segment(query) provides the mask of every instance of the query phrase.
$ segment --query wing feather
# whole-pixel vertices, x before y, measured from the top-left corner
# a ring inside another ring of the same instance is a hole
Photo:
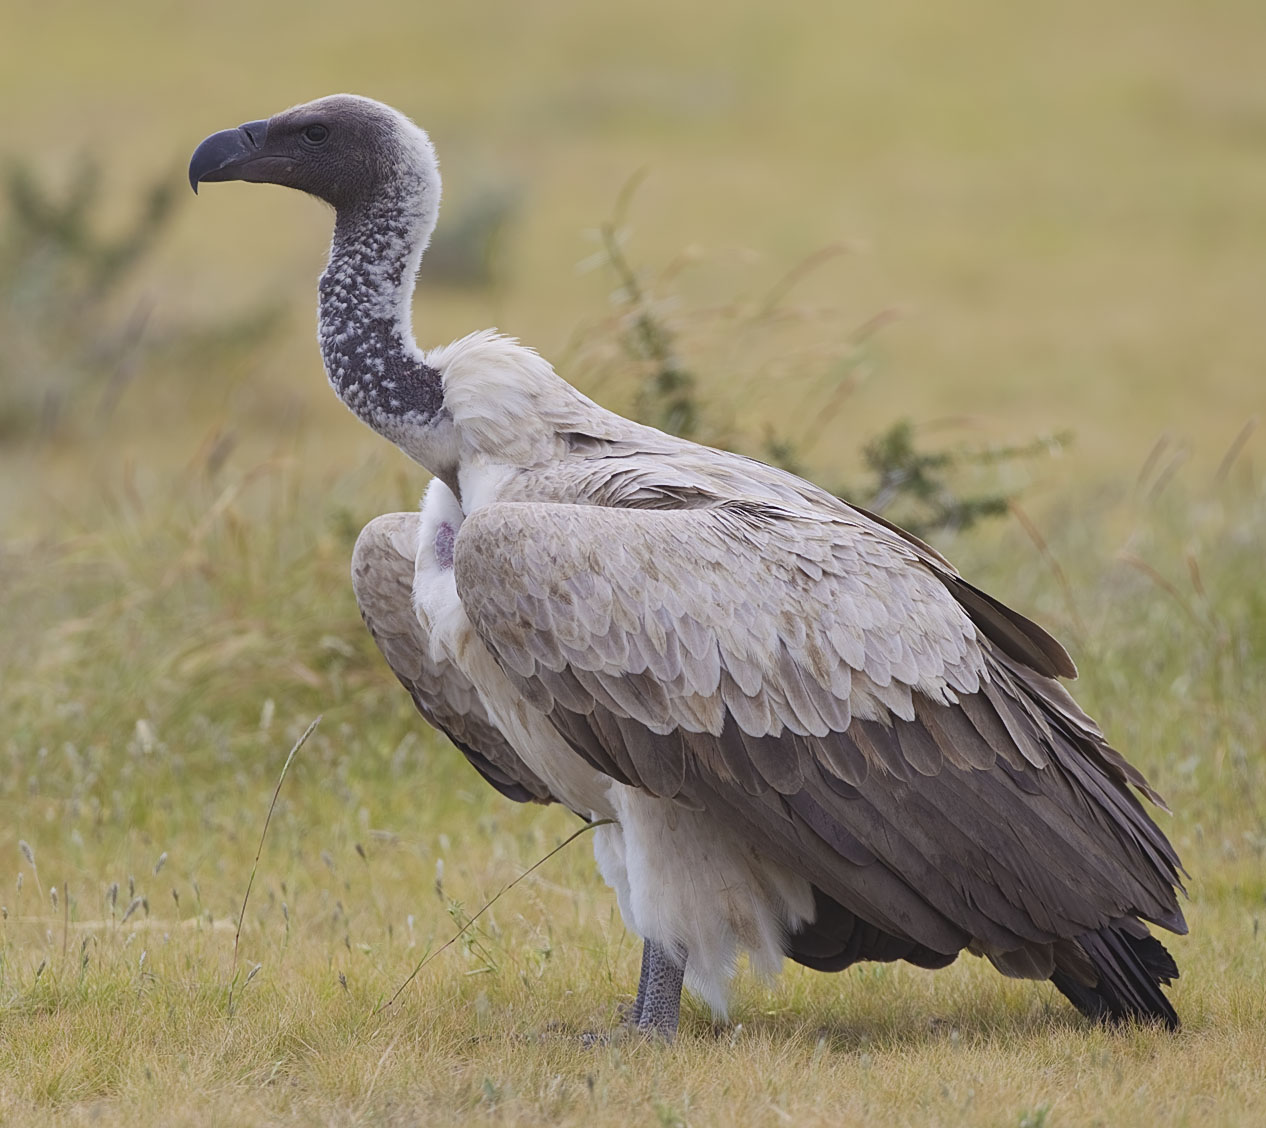
[[[421,715],[455,744],[486,781],[511,800],[549,803],[553,800],[546,785],[521,761],[486,711],[472,683],[450,663],[434,659],[428,643],[429,625],[418,618],[413,602],[418,514],[399,513],[380,516],[364,528],[353,551],[352,571],[353,586],[361,614],[371,634],[395,675],[410,693]]]
[[[1128,786],[1150,790],[1050,675],[1071,671],[1071,660],[1044,631],[959,580],[938,557],[852,521],[747,502],[684,510],[637,510],[524,502],[492,504],[468,516],[457,539],[458,591],[471,621],[502,667],[581,755],[620,781],[713,810],[744,831],[755,849],[797,870],[843,910],[934,955],[948,955],[972,939],[1008,970],[1047,968],[1061,951],[1057,942],[1132,916],[1181,926],[1175,894],[1180,868],[1177,857]],[[577,609],[589,591],[600,593],[600,613]],[[596,573],[592,584],[574,579],[585,568]]]

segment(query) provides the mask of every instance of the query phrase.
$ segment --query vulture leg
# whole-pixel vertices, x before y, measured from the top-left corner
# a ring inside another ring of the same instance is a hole
[[[641,1016],[650,972],[652,941],[644,941],[637,994],[635,1000],[622,1016],[622,1021],[628,1026],[637,1027]]]
[[[637,998],[627,1019],[630,1025],[647,1034],[657,1033],[668,1040],[672,1040],[678,1028],[681,996],[684,974],[684,965],[679,965],[669,952],[654,941],[646,940],[644,945]]]

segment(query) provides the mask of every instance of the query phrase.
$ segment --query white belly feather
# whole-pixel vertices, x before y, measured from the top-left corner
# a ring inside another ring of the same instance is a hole
[[[740,951],[747,951],[754,970],[763,975],[775,975],[781,967],[785,934],[814,918],[812,889],[805,880],[757,855],[711,813],[692,810],[619,783],[597,771],[567,746],[544,717],[522,699],[474,630],[458,596],[452,565],[451,541],[465,514],[449,489],[435,479],[425,495],[421,509],[413,598],[423,620],[431,623],[430,644],[433,657],[453,662],[475,685],[487,709],[515,751],[561,802],[585,818],[612,818],[616,821],[595,831],[594,853],[604,880],[615,891],[623,919],[631,931],[670,950],[688,952],[687,983],[719,1015],[725,1015],[728,984]]]

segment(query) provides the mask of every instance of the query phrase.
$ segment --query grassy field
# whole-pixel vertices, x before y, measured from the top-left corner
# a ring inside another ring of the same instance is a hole
[[[79,361],[79,394],[56,429],[7,432],[0,455],[0,1123],[566,1124],[1251,1125],[1266,1123],[1266,594],[1266,491],[1252,419],[1266,404],[1266,320],[1259,315],[1266,248],[1266,101],[1259,75],[1266,9],[1254,2],[1070,4],[1042,13],[982,0],[934,13],[926,4],[682,5],[361,5],[353,22],[333,4],[175,6],[132,0],[104,9],[18,1],[0,43],[1,149],[62,184],[82,152],[99,156],[106,178],[100,229],[124,227],[143,188],[176,169],[203,134],[337,88],[393,100],[433,131],[445,166],[449,218],[486,191],[509,185],[519,202],[492,285],[426,287],[417,301],[419,336],[430,343],[494,322],[537,346],[585,391],[632,409],[644,367],[624,355],[610,269],[581,269],[629,177],[648,170],[628,209],[629,251],[709,408],[708,433],[757,451],[767,428],[791,439],[814,477],[855,479],[861,443],[904,416],[931,442],[990,444],[1071,430],[1061,455],[992,469],[989,486],[1021,491],[1022,514],[936,538],[965,573],[1064,637],[1083,671],[1077,695],[1166,796],[1175,814],[1159,816],[1190,869],[1190,936],[1175,940],[1181,1034],[1091,1029],[1048,986],[1007,981],[969,957],[940,973],[867,965],[833,977],[791,969],[771,986],[740,973],[730,1029],[688,1003],[677,1045],[581,1046],[581,1033],[608,1028],[635,985],[638,955],[580,839],[524,879],[384,1008],[420,961],[575,828],[568,815],[503,802],[417,720],[360,626],[346,574],[355,533],[375,513],[415,506],[424,476],[342,412],[320,375],[310,314],[329,218],[287,192],[228,186],[180,202],[154,253],[92,313],[56,313],[54,332],[94,346],[135,321],[147,342],[113,411],[100,410],[99,363]],[[36,270],[5,280],[0,406],[51,379],[49,333],[35,330]],[[286,753],[319,715],[282,784],[236,944],[237,920]],[[231,345],[262,304],[277,312],[248,347]],[[837,244],[843,251],[800,276],[799,264]]]

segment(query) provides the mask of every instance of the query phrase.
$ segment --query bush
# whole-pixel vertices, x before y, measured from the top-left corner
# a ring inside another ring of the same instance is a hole
[[[832,467],[812,466],[809,457],[874,361],[871,339],[896,317],[886,310],[845,333],[833,356],[801,356],[803,370],[792,374],[798,387],[812,389],[801,415],[809,422],[794,436],[767,426],[761,436],[734,430],[723,420],[732,403],[720,407],[708,399],[702,381],[679,347],[679,330],[715,319],[708,331],[745,341],[778,339],[780,304],[796,281],[838,253],[839,248],[826,248],[806,258],[757,303],[731,303],[706,315],[680,311],[674,295],[655,295],[626,255],[621,221],[635,182],[631,182],[617,204],[616,217],[598,228],[599,251],[590,264],[603,266],[615,274],[614,317],[582,332],[572,366],[599,371],[599,382],[606,388],[634,387],[630,412],[642,422],[684,438],[745,451],[799,475],[822,482],[825,474],[838,474],[839,458]],[[838,496],[893,520],[918,536],[961,530],[1007,511],[1016,491],[1005,483],[1017,477],[1018,464],[1058,450],[1071,440],[1067,433],[997,446],[925,446],[918,428],[910,419],[897,419],[861,445],[862,478],[854,481],[823,482]],[[838,336],[839,317],[832,317],[832,331]],[[809,369],[825,366],[817,380]]]
[[[146,364],[160,354],[168,369],[187,368],[192,379],[195,356],[200,366],[221,359],[223,353],[257,349],[279,321],[279,309],[269,308],[245,318],[214,319],[154,328],[151,301],[130,285],[171,227],[182,179],[172,176],[156,177],[141,194],[131,219],[116,232],[106,232],[99,216],[106,197],[104,174],[97,160],[86,155],[78,162],[60,193],[26,164],[11,161],[5,174],[0,229],[0,356],[0,442],[45,437],[73,428],[75,422],[109,415]]]

